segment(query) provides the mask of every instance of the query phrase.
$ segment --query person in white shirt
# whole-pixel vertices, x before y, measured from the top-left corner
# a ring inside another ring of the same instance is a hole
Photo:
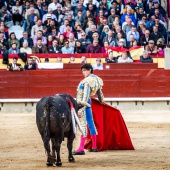
[[[16,20],[17,21],[21,24],[22,18],[22,6],[20,5],[20,1],[17,0],[15,3],[16,3],[16,5],[12,7],[12,17],[14,25],[16,24]]]
[[[132,63],[134,61],[127,56],[127,52],[123,52],[122,54],[118,59],[118,63]]]
[[[53,11],[51,8],[48,8],[48,13],[44,15],[43,16],[42,23],[44,24],[45,21],[49,18],[50,18],[57,21],[57,17],[53,14],[52,15]]]
[[[93,70],[103,70],[103,64],[101,62],[101,58],[97,58],[96,60],[96,64],[95,64],[91,67],[93,67]]]
[[[59,2],[58,4],[58,0],[53,0],[53,2],[49,4],[48,8],[51,8],[53,11],[56,10],[58,5],[60,5],[62,10],[62,6]]]
[[[97,0],[93,0],[92,4],[93,3],[94,6],[95,4],[98,9],[99,5],[99,2]],[[89,0],[84,0],[83,6],[87,7],[87,5],[89,2]]]
[[[28,48],[28,42],[23,42],[23,47],[20,48],[20,52],[23,53],[24,53],[24,52],[28,54],[32,54],[32,50],[29,46]]]

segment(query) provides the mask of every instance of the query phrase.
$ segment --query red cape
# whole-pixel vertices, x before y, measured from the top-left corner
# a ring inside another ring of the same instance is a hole
[[[109,105],[101,105],[96,99],[92,99],[92,109],[94,121],[98,132],[97,139],[97,147],[99,151],[104,150],[114,150],[118,149],[127,150],[133,150],[134,148],[129,135],[126,125],[121,114],[119,110]],[[92,148],[92,143],[89,131],[88,130],[87,141],[86,139],[85,149],[89,149]]]

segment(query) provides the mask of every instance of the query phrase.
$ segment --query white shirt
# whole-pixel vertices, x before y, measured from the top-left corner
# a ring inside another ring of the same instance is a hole
[[[53,1],[53,3],[50,3],[48,7],[49,9],[50,7],[53,11],[56,10],[58,5],[61,6],[61,11],[62,9],[62,5],[58,3],[56,5]]]
[[[99,6],[99,2],[97,0],[93,0],[93,5],[96,5],[97,9]],[[88,0],[84,0],[83,6],[87,7],[87,5],[86,5],[88,2]]]
[[[91,67],[93,67],[93,70],[103,70],[103,64],[98,65],[96,64],[95,64]]]
[[[42,23],[44,23],[47,19],[47,14],[43,15]],[[52,19],[57,21],[57,17],[53,14],[51,14],[51,17]]]

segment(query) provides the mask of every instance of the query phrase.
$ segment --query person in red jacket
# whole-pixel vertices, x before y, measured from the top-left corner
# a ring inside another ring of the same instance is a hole
[[[93,44],[89,44],[86,49],[86,53],[101,53],[101,45],[100,47],[98,39],[94,39],[93,42]]]

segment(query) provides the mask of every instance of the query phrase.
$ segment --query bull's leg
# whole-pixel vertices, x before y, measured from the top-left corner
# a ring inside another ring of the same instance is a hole
[[[47,160],[46,165],[48,166],[52,166],[54,162],[53,160],[50,152],[51,152],[50,147],[50,138],[48,137],[43,137],[44,147],[46,151],[47,155]]]
[[[52,156],[55,163],[56,163],[56,151],[55,142],[55,138],[53,138],[51,139],[52,147]]]
[[[56,165],[59,166],[63,165],[62,164],[60,156],[60,148],[62,140],[61,138],[61,140],[57,140],[56,145],[57,159]]]
[[[67,146],[69,154],[68,158],[69,162],[75,162],[75,160],[72,154],[73,142],[73,141],[75,137],[74,133],[72,132],[70,132],[68,138],[67,142]]]

